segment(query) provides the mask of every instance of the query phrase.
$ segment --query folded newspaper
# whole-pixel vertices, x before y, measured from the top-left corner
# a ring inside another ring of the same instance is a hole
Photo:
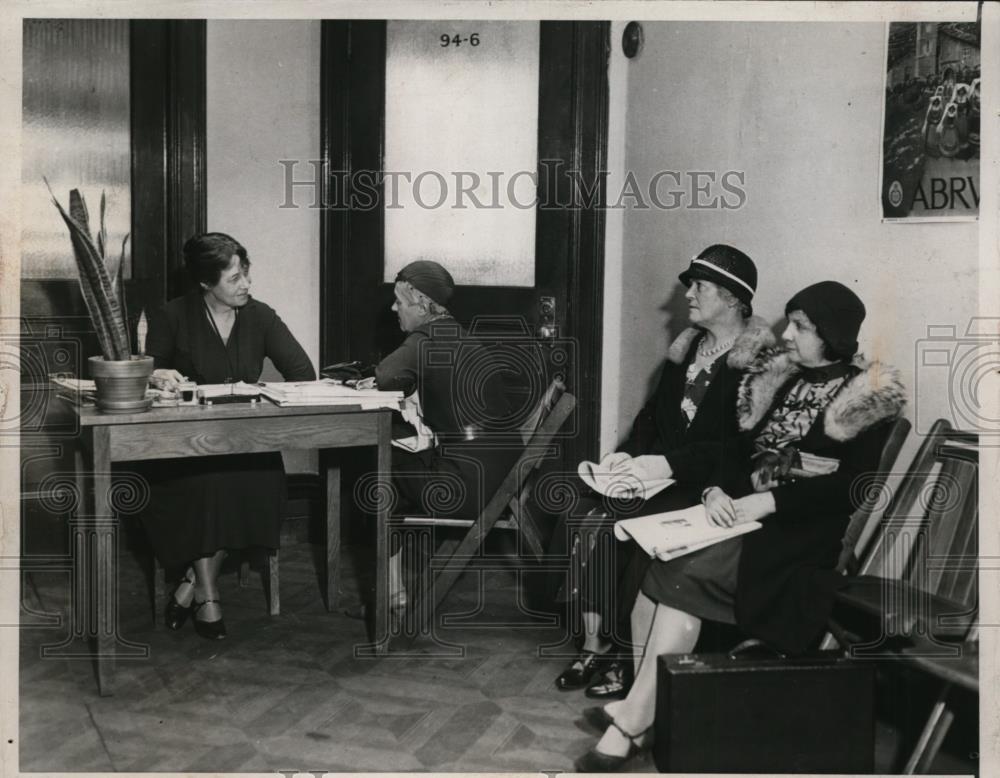
[[[583,461],[578,464],[578,475],[589,488],[602,495],[620,499],[633,499],[637,497],[647,500],[674,483],[675,479],[667,478],[643,480],[631,473],[618,471],[590,461]]]
[[[709,522],[704,506],[698,505],[682,510],[649,515],[615,522],[614,532],[619,540],[633,539],[652,557],[667,561],[760,528],[760,522],[755,521],[738,524],[728,528],[718,527]]]

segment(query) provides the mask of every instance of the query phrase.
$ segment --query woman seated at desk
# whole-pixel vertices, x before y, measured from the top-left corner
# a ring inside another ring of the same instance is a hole
[[[227,550],[254,547],[277,548],[286,481],[279,452],[161,460],[146,468],[151,485],[151,499],[143,520],[155,552],[165,568],[186,568],[186,573],[166,606],[166,625],[179,630],[192,613],[196,633],[210,640],[226,637],[217,583],[218,574]],[[156,360],[151,382],[160,388],[176,392],[178,381],[189,380],[202,384],[259,381],[265,356],[271,359],[286,381],[315,380],[315,372],[305,352],[273,309],[250,296],[250,264],[245,247],[224,233],[206,233],[189,239],[183,249],[185,266],[197,286],[184,296],[173,299],[150,318],[145,352]]]
[[[866,311],[860,299],[843,285],[829,280],[806,288],[787,302],[783,353],[773,354],[751,366],[740,387],[737,408],[741,438],[701,495],[709,520],[719,527],[761,519],[762,528],[667,562],[655,561],[648,568],[632,613],[632,634],[638,639],[636,680],[626,699],[588,710],[587,719],[605,730],[597,746],[576,762],[579,772],[617,771],[651,739],[656,693],[656,659],[659,655],[691,652],[697,642],[702,618],[738,625],[741,630],[790,654],[803,652],[820,637],[829,615],[839,577],[835,569],[852,506],[851,486],[858,475],[876,470],[891,421],[903,411],[905,393],[895,370],[856,357],[858,332]],[[786,464],[796,452],[804,455],[798,478],[789,476]]]
[[[405,415],[428,445],[414,452],[393,446],[392,457],[392,481],[403,502],[395,510],[411,510],[424,517],[476,519],[520,454],[520,438],[515,444],[499,433],[512,415],[500,373],[489,370],[465,370],[481,345],[468,341],[465,331],[446,308],[454,292],[454,282],[448,270],[431,260],[417,260],[404,267],[396,277],[392,310],[397,314],[401,328],[407,335],[403,343],[378,364],[374,381],[380,390],[401,391],[407,396]],[[389,570],[390,607],[397,609],[407,606],[407,594],[403,585],[400,550],[394,547]]]

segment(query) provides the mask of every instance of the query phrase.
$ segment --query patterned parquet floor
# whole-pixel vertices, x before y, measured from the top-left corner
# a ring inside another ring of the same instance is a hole
[[[148,658],[119,661],[115,696],[100,698],[89,661],[41,657],[41,648],[65,638],[70,586],[67,572],[37,572],[25,577],[20,656],[20,770],[27,772],[198,772],[349,771],[516,772],[565,771],[595,740],[580,721],[581,711],[590,703],[581,692],[560,693],[552,686],[569,650],[563,628],[550,617],[523,613],[518,606],[519,578],[511,568],[465,574],[446,602],[433,640],[419,640],[406,655],[356,659],[354,648],[367,642],[363,621],[326,611],[321,600],[316,546],[302,543],[281,549],[281,616],[268,617],[260,577],[252,573],[248,587],[240,588],[236,574],[225,574],[221,582],[229,639],[213,644],[198,637],[190,625],[176,633],[152,624],[143,565],[129,550],[121,552],[120,633],[130,641],[148,646]],[[360,603],[354,570],[370,566],[361,550],[346,550],[342,609]],[[887,773],[894,746],[894,732],[879,725],[876,770]],[[975,773],[976,762],[944,756],[935,764],[936,772]],[[634,771],[655,771],[648,755],[629,763]],[[44,626],[45,614],[63,616],[62,626]]]
[[[410,646],[409,655],[356,659],[354,649],[367,641],[363,622],[342,613],[327,613],[321,601],[315,547],[301,543],[281,550],[281,615],[267,616],[261,578],[252,572],[248,587],[240,589],[236,574],[222,576],[227,641],[205,642],[188,626],[176,633],[152,624],[142,563],[126,550],[121,553],[120,618],[124,638],[149,647],[149,658],[119,661],[114,696],[101,698],[89,661],[40,657],[42,645],[60,642],[68,627],[24,627],[21,640],[20,719],[20,766],[22,771],[115,771],[148,772],[316,770],[333,771],[565,771],[595,740],[576,723],[587,701],[582,693],[559,693],[552,683],[564,663],[563,631],[550,619],[521,614],[517,606],[517,576],[512,569],[467,573],[447,601],[435,633],[440,642],[424,639]],[[69,606],[68,573],[35,573],[27,580],[24,600],[32,611],[65,615]],[[342,608],[360,603],[350,553],[346,553]],[[635,769],[652,771],[651,762],[638,761]]]

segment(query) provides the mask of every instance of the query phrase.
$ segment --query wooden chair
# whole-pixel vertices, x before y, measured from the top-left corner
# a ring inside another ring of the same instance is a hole
[[[901,662],[941,682],[939,695],[904,772],[908,773],[927,771],[954,717],[947,700],[956,686],[978,692],[978,635],[975,624],[978,612],[978,436],[954,430],[945,420],[939,420],[932,428],[886,510],[857,573],[838,594],[830,628],[838,643],[856,658]]]
[[[893,422],[883,448],[877,470],[863,481],[860,491],[862,501],[852,514],[843,539],[843,548],[837,568],[841,573],[850,574],[856,573],[859,563],[859,558],[870,541],[880,517],[879,509],[887,506],[882,505],[886,482],[891,475],[900,451],[907,438],[911,428],[911,423],[901,416]]]
[[[322,485],[318,476],[311,474],[287,474],[287,500],[283,520],[292,517],[298,518],[302,511],[310,513],[314,510],[322,510]],[[280,615],[279,574],[279,549],[260,549],[265,559],[260,572],[269,614],[273,616]],[[154,554],[152,576],[153,581],[152,600],[152,615],[154,626],[158,624],[167,595],[165,571]],[[243,589],[249,585],[250,567],[249,555],[254,551],[242,553],[238,569],[238,586]]]
[[[544,556],[541,534],[528,504],[538,468],[541,462],[556,455],[558,451],[552,441],[575,407],[576,401],[559,378],[553,380],[542,398],[520,429],[524,449],[498,488],[475,518],[439,518],[411,516],[403,517],[399,523],[403,526],[442,526],[464,528],[467,532],[459,539],[447,539],[433,554],[429,562],[430,579],[425,590],[418,593],[409,611],[420,631],[426,628],[427,621],[447,595],[493,528],[517,531],[536,561]]]

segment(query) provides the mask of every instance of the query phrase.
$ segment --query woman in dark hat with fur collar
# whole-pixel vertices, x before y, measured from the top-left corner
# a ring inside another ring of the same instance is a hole
[[[604,458],[598,468],[620,482],[626,497],[619,501],[586,492],[561,518],[550,545],[550,556],[569,556],[573,571],[557,597],[579,608],[583,637],[581,651],[556,679],[556,687],[565,691],[587,687],[587,696],[597,699],[619,697],[626,691],[630,662],[620,660],[614,646],[628,646],[628,616],[649,557],[634,560],[624,577],[630,549],[613,541],[612,532],[615,520],[685,507],[698,499],[703,485],[696,472],[711,472],[721,449],[716,444],[737,438],[735,403],[742,372],[762,349],[775,341],[765,321],[752,316],[751,302],[757,283],[757,269],[748,255],[728,245],[715,244],[700,252],[679,277],[686,287],[691,326],[681,332],[669,348],[657,389],[635,420],[630,434],[616,452]],[[647,500],[644,494],[632,498],[628,486],[659,477],[672,477],[682,482]]]
[[[664,653],[687,653],[695,647],[702,618],[730,623],[788,653],[802,653],[820,637],[832,607],[833,593],[842,577],[834,571],[852,509],[851,485],[859,475],[876,470],[891,421],[900,415],[906,401],[897,371],[857,356],[857,335],[866,310],[860,299],[842,284],[827,280],[800,291],[786,305],[785,351],[770,354],[750,368],[740,387],[737,406],[740,442],[726,452],[725,464],[708,477],[702,497],[710,521],[720,526],[761,519],[761,529],[674,560],[651,564],[632,612],[632,634],[647,636],[633,687],[625,699],[588,711],[588,718],[606,728],[599,744],[576,763],[580,772],[605,772],[619,769],[650,740],[655,706],[655,660]],[[788,461],[799,467],[797,478],[789,475]]]

